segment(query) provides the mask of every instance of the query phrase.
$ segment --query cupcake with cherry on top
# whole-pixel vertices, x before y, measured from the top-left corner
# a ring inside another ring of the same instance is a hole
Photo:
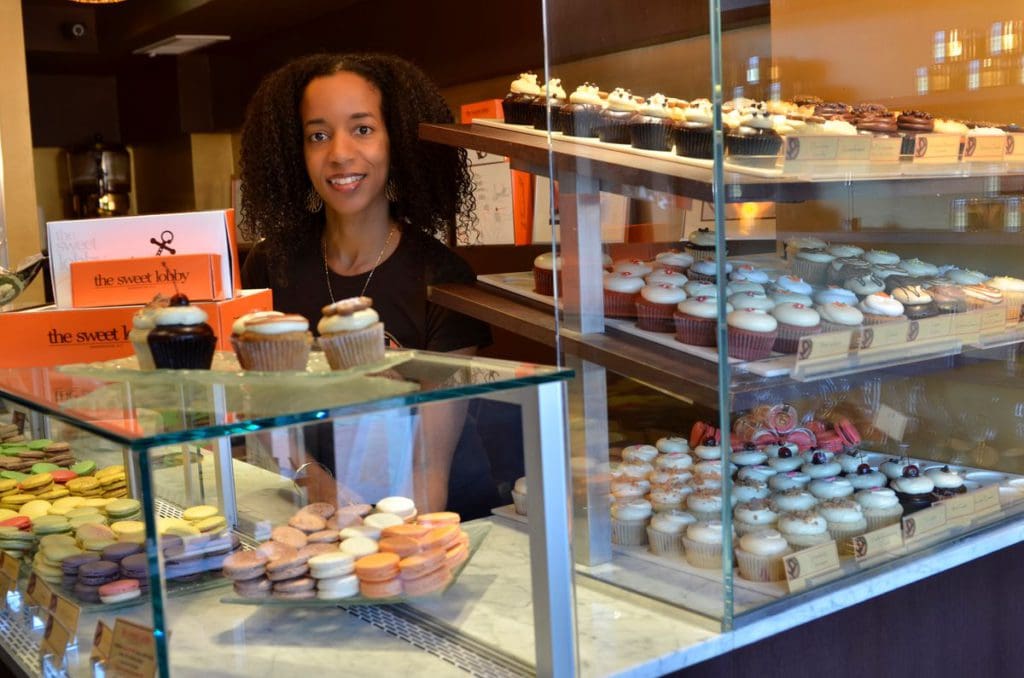
[[[895,491],[900,503],[904,508],[905,515],[909,515],[915,512],[931,506],[933,502],[934,483],[931,478],[921,475],[917,465],[909,464],[903,470],[902,476],[890,481],[891,488]]]
[[[636,302],[637,326],[641,329],[656,332],[672,333],[675,329],[673,314],[678,304],[685,300],[687,295],[682,288],[663,283],[645,285],[641,290]]]
[[[151,351],[155,367],[159,369],[210,369],[217,341],[216,337],[211,327],[206,323],[207,315],[202,309],[191,305],[186,295],[176,294],[171,297],[168,307],[155,310],[153,317],[154,326],[147,336],[147,343]]]
[[[776,319],[765,311],[753,309],[738,309],[728,314],[726,319],[728,328],[728,356],[746,361],[763,359],[769,357],[778,335],[778,323]]]

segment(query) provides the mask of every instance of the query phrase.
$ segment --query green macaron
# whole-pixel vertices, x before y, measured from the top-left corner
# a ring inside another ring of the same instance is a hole
[[[88,476],[93,474],[96,470],[96,463],[91,460],[85,460],[74,464],[69,469],[79,476]]]
[[[41,450],[53,444],[54,441],[44,438],[42,439],[38,439],[32,440],[26,443],[28,448],[34,450]]]

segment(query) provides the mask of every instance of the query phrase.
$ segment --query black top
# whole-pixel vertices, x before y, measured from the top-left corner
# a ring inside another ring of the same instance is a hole
[[[437,239],[409,228],[404,232],[395,251],[377,267],[366,291],[383,322],[390,346],[445,352],[470,347],[482,347],[491,343],[490,327],[480,321],[435,305],[427,300],[427,287],[434,284],[449,283],[472,283],[476,276],[465,261]],[[266,241],[255,244],[240,272],[244,288],[272,288],[275,310],[306,316],[314,333],[324,305],[331,303],[322,253],[319,248],[312,249],[289,263],[286,273],[288,286],[274,285],[268,267]],[[334,301],[359,296],[370,272],[354,276],[340,276],[331,271],[329,275]]]

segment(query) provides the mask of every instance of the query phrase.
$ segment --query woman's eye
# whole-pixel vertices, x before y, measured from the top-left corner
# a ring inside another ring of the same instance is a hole
[[[368,135],[373,132],[371,126],[361,125],[356,128],[356,134],[360,136],[364,136]]]
[[[314,142],[320,142],[325,141],[329,138],[326,132],[318,131],[313,133],[309,135],[309,141]]]

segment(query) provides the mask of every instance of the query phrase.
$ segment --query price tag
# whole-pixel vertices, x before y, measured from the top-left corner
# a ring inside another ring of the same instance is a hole
[[[54,593],[51,597],[49,608],[51,615],[57,619],[68,631],[73,636],[77,634],[77,630],[80,614],[80,607],[75,603],[64,597]]]
[[[902,519],[903,542],[908,546],[946,527],[946,508],[941,502],[929,508],[921,510],[909,516]]]
[[[809,581],[839,570],[840,566],[839,555],[834,540],[823,544],[805,549],[783,557],[786,577],[790,592],[796,592],[804,589],[808,586]]]
[[[53,665],[57,667],[61,666],[69,643],[75,635],[68,629],[53,615],[48,615],[46,622],[42,641],[39,648],[40,658],[48,654],[53,656]]]
[[[982,135],[974,136],[968,135],[964,141],[963,161],[968,162],[1002,162],[1005,154],[1006,140],[1004,135]]]
[[[964,313],[957,313],[952,315],[952,333],[960,338],[964,341],[975,341],[980,336],[981,328],[982,314],[979,312],[966,312]]]
[[[1001,505],[999,499],[999,487],[996,485],[991,485],[972,492],[974,499],[974,513],[975,517],[982,517],[994,513],[998,513],[1001,509]]]
[[[894,553],[901,549],[903,545],[902,526],[899,522],[888,526],[865,533],[852,539],[854,557],[858,561],[863,561]]]
[[[801,339],[798,349],[797,360],[808,360],[843,356],[848,355],[853,334],[851,331],[824,333]]]
[[[905,432],[908,420],[906,416],[886,405],[882,404],[877,410],[872,423],[874,427],[896,441],[901,441]]]
[[[787,136],[784,141],[784,168],[790,168],[794,166],[804,166],[811,163],[824,163],[836,161],[838,149],[838,137],[826,135],[815,136]]]
[[[982,311],[981,328],[981,334],[1000,333],[1006,328],[1006,311],[1005,304],[999,304]]]
[[[872,137],[869,135],[844,135],[837,138],[836,161],[843,163],[865,163],[870,162],[872,153]]]
[[[956,163],[959,159],[960,143],[960,135],[934,133],[916,134],[913,153],[913,164],[922,164]]]
[[[901,137],[873,137],[870,155],[870,159],[871,163],[899,163],[900,155],[902,141]]]
[[[908,334],[908,321],[894,321],[875,325],[866,326],[861,330],[860,345],[861,350],[888,348],[906,343]]]
[[[32,572],[29,577],[26,593],[28,604],[38,606],[48,611],[53,593],[47,584],[42,578],[38,576],[36,572]]]
[[[1024,134],[1007,134],[1004,140],[1004,160],[1007,162],[1024,162]]]
[[[122,678],[152,678],[156,673],[157,666],[154,633],[152,628],[137,624],[119,617],[115,622],[111,644],[105,668],[106,675]]]
[[[908,329],[907,342],[913,342],[924,343],[950,337],[951,332],[952,322],[950,313],[937,316],[916,321],[911,321]]]
[[[98,620],[96,626],[94,633],[90,658],[92,662],[101,661],[106,662],[109,656],[113,640],[113,630],[101,620]]]
[[[942,501],[946,511],[946,521],[948,525],[955,526],[963,526],[969,524],[975,512],[975,497],[973,493],[964,493],[949,498]]]
[[[15,590],[20,572],[20,561],[16,558],[5,552],[0,552],[0,610],[7,609],[7,594]]]

